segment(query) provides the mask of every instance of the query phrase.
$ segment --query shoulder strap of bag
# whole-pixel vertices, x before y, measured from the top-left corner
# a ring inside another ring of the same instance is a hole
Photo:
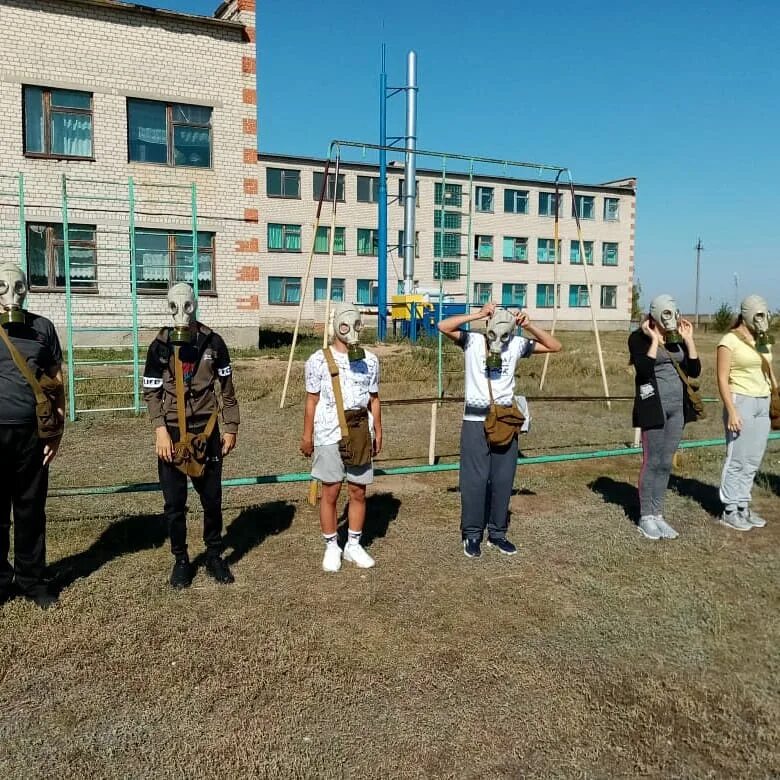
[[[490,402],[491,406],[495,404],[492,389],[492,383],[490,375],[490,369],[486,367],[486,373],[488,389]],[[487,359],[489,352],[489,346],[487,336],[485,336],[485,354]]]
[[[337,408],[339,424],[342,438],[347,438],[349,434],[344,408],[343,396],[339,379],[339,370],[330,347],[323,350],[328,366]]]
[[[0,336],[8,349],[15,364],[29,385],[33,393],[37,404],[46,401],[46,397],[37,379],[24,358],[12,342],[4,327],[0,324]]]
[[[739,332],[731,331],[744,343],[753,349],[758,354],[762,361],[762,371],[769,381],[772,391],[777,393],[778,387],[771,365],[764,354],[759,351],[754,344],[750,344]]]
[[[187,431],[186,419],[185,396],[183,370],[182,362],[180,356],[180,346],[174,346],[174,366],[177,409],[178,425],[180,438],[184,440],[184,436]]]

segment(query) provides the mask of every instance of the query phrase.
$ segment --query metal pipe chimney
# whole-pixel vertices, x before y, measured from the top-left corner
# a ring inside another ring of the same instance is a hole
[[[408,150],[405,155],[404,212],[404,238],[403,255],[404,293],[408,294],[412,292],[414,277],[415,239],[415,211],[417,194],[416,189],[416,156],[415,152],[417,140],[417,81],[416,52],[410,50],[407,61],[407,79],[406,96],[407,100],[406,121],[406,146]]]

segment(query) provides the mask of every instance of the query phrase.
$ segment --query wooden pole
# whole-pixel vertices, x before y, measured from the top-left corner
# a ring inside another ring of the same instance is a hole
[[[559,239],[559,217],[560,209],[559,182],[560,172],[556,175],[555,186],[555,205],[554,236],[554,250],[555,254],[554,261],[553,302],[554,300],[553,313],[553,320],[551,330],[551,335],[555,335],[559,305],[558,292],[558,265],[561,261]],[[541,391],[544,387],[551,353],[547,352],[545,356],[539,387]]]
[[[433,403],[431,406],[431,416],[429,440],[428,465],[434,465],[435,461],[436,436],[437,430],[437,415],[438,403]]]

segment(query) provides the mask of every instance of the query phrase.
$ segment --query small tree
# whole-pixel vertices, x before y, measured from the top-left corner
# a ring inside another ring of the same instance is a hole
[[[730,328],[734,320],[734,312],[728,303],[723,302],[713,315],[713,325],[718,332],[725,332]]]
[[[640,302],[642,289],[641,284],[638,279],[632,286],[631,295],[631,319],[635,321],[641,320],[643,312],[642,311]]]

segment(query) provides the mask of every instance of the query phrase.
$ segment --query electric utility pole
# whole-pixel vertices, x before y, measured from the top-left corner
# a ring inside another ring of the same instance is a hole
[[[700,282],[700,268],[701,252],[704,248],[701,239],[699,237],[695,248],[696,250],[696,271],[695,294],[695,325],[698,329],[699,323],[699,304]]]

